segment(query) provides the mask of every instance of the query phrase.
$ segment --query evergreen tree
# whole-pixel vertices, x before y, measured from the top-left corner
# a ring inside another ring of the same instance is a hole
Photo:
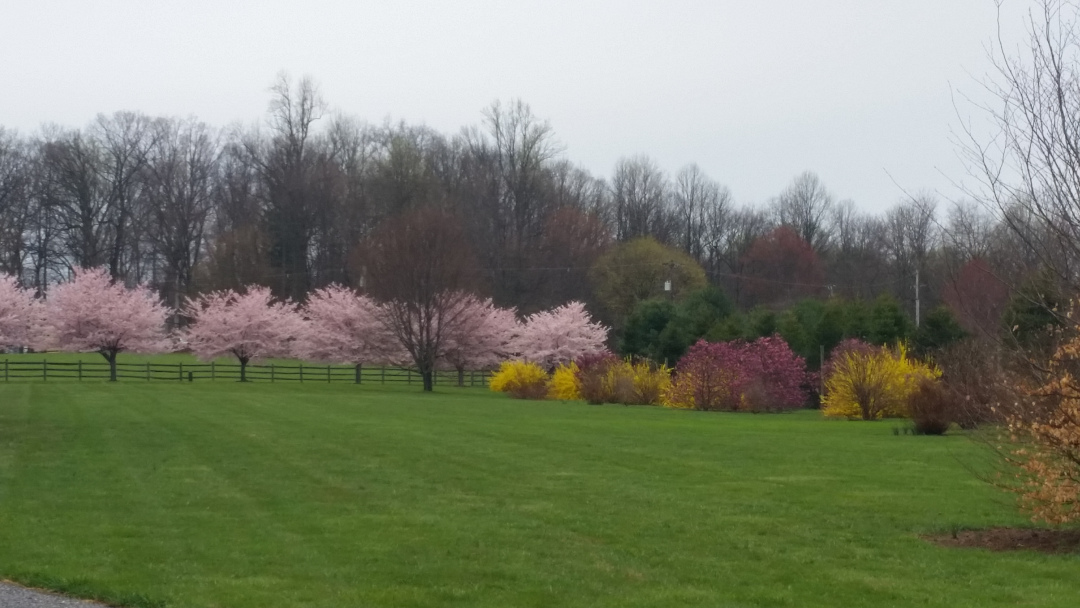
[[[625,356],[638,356],[658,360],[660,336],[676,316],[676,309],[674,304],[666,300],[650,299],[639,302],[627,318],[621,336],[618,347],[619,352]],[[670,334],[667,339],[671,339]]]
[[[871,309],[870,342],[877,345],[888,345],[907,340],[910,336],[912,327],[911,323],[903,312],[899,303],[896,299],[884,293],[876,299]]]
[[[921,325],[915,332],[914,341],[915,353],[922,356],[941,349],[964,338],[968,335],[947,306],[942,305],[934,309],[927,314]]]

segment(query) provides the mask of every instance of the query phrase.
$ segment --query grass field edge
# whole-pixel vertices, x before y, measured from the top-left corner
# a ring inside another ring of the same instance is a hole
[[[151,597],[140,593],[119,593],[105,589],[86,579],[79,578],[69,579],[45,574],[16,571],[7,571],[0,567],[0,582],[12,584],[28,589],[62,596],[69,599],[91,601],[115,608],[166,608],[168,604],[165,600]]]

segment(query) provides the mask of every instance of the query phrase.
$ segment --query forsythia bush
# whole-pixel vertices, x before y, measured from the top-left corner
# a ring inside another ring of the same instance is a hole
[[[843,417],[855,419],[873,420],[885,417],[903,417],[908,415],[907,406],[909,398],[922,381],[935,381],[942,373],[934,366],[909,357],[905,346],[901,345],[895,348],[880,347],[869,350],[861,349],[850,349],[839,353],[829,366],[830,372],[825,381],[826,392],[822,401],[822,411],[827,416]]]
[[[621,360],[608,352],[580,357],[577,361],[558,366],[550,378],[537,364],[518,360],[505,361],[491,378],[490,387],[492,391],[505,392],[517,398],[572,400],[585,399],[591,404],[618,403],[630,405],[660,405],[662,396],[670,390],[671,370],[663,365],[657,366],[646,360],[635,361]]]
[[[576,378],[580,393],[590,404],[617,403],[628,405],[658,405],[670,385],[671,370],[663,365],[657,366],[646,360],[631,361],[631,359],[621,360],[608,352],[579,358],[576,362],[577,373]]]
[[[509,360],[501,363],[498,371],[492,376],[489,386],[492,391],[509,393],[512,397],[524,399],[543,399],[548,393],[548,375],[540,366],[534,363],[517,360]]]
[[[805,386],[808,378],[804,360],[793,353],[785,341],[776,336],[759,339],[749,343],[742,341],[711,343],[702,340],[695,344],[679,362],[675,371],[675,378],[664,393],[662,403],[668,407],[705,410],[745,411],[760,412],[800,408],[806,401]]]
[[[566,365],[559,365],[552,374],[549,386],[548,398],[562,400],[577,400],[582,399],[580,387],[580,383],[578,379],[579,367],[574,361]]]
[[[611,387],[612,391],[611,401],[627,405],[657,405],[661,403],[662,397],[670,388],[671,380],[671,370],[663,365],[655,365],[646,360],[636,361],[624,360],[609,367],[607,372],[606,385]]]

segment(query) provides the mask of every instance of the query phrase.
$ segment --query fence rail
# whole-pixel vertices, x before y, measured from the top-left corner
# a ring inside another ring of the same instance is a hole
[[[422,384],[422,378],[417,371],[409,368],[298,364],[294,365],[256,365],[248,364],[245,375],[248,382],[288,382],[386,384]],[[124,380],[190,382],[203,381],[240,381],[240,364],[206,363],[117,363],[117,380]],[[4,382],[29,381],[76,381],[109,380],[110,374],[108,362],[68,362],[12,360],[4,359],[0,376]],[[463,385],[473,387],[486,387],[492,372],[488,370],[464,371]],[[458,385],[458,371],[439,370],[433,375],[434,385]]]

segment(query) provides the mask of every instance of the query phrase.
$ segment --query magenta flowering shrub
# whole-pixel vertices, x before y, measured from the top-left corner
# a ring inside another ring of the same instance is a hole
[[[804,359],[795,354],[781,337],[774,336],[749,342],[739,341],[710,343],[702,340],[693,345],[677,365],[674,381],[665,401],[668,406],[688,409],[761,412],[795,409],[804,405],[807,399],[806,388],[808,377]]]
[[[595,405],[614,401],[614,389],[607,380],[610,370],[620,362],[617,356],[606,350],[602,350],[579,355],[574,361],[577,368],[576,374],[581,396],[587,403]]]

